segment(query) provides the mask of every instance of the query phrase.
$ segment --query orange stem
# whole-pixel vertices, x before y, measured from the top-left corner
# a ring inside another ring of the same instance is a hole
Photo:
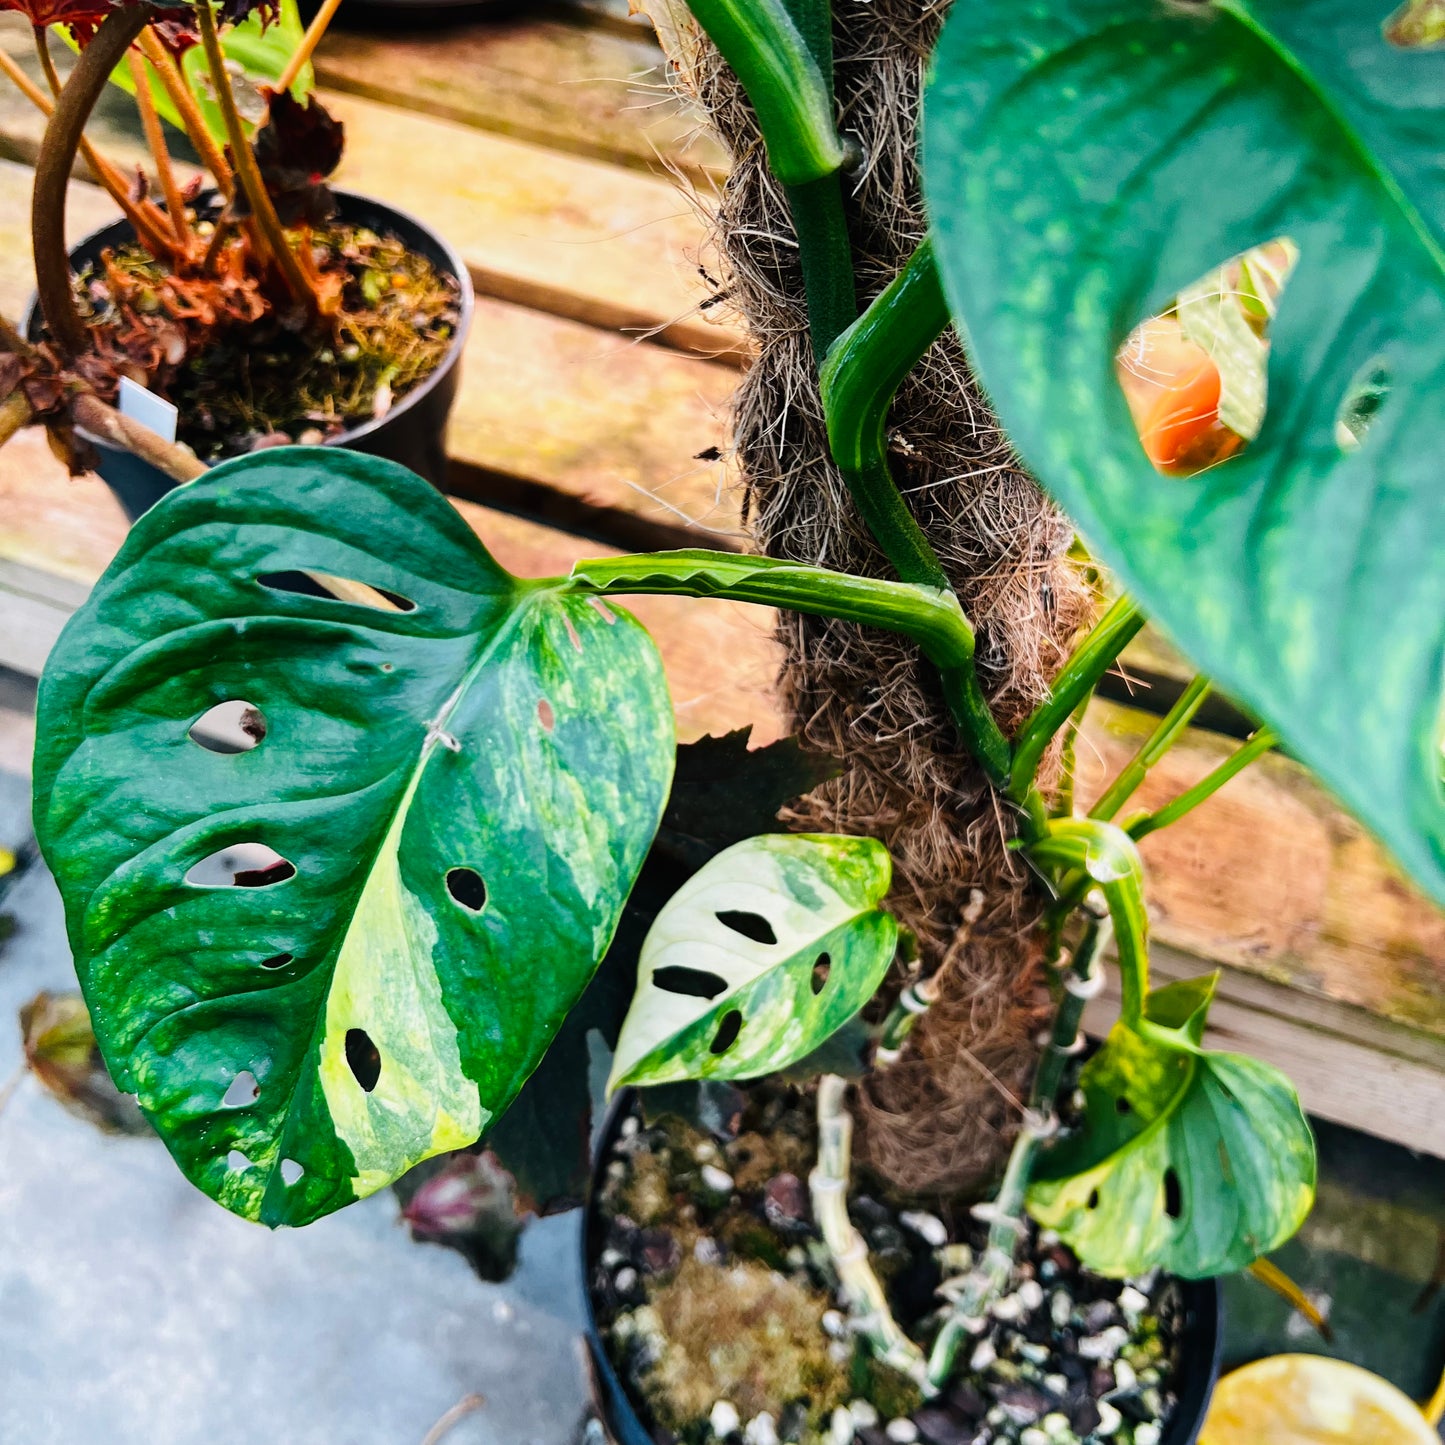
[[[177,243],[183,251],[188,251],[191,239],[184,202],[176,180],[159,115],[156,109],[146,64],[139,51],[133,48],[126,53],[136,94],[136,102],[145,135],[156,169]]]
[[[140,36],[139,45],[144,56],[159,77],[182,122],[182,127],[196,152],[215,180],[218,189],[228,201],[234,193],[234,176],[222,150],[212,136],[191,90],[173,57],[169,54],[150,28]]]

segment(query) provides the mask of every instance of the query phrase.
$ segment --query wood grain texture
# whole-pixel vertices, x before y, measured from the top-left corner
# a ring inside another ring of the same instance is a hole
[[[1445,1037],[1445,919],[1405,881],[1377,844],[1293,760],[1271,753],[1177,824],[1150,836],[1140,845],[1148,870],[1148,895],[1153,933],[1164,944]],[[1090,710],[1077,752],[1079,802],[1087,806],[1153,727],[1153,718],[1100,700]],[[1238,745],[1215,734],[1193,729],[1161,762],[1121,815],[1162,804],[1202,777]]]
[[[331,31],[317,54],[316,69],[321,85],[571,153],[655,173],[671,170],[705,180],[723,174],[727,159],[719,146],[699,130],[699,120],[668,91],[665,62],[648,28],[631,26],[627,32],[521,15],[517,17],[404,35]]]
[[[726,442],[726,408],[737,377],[730,368],[486,297],[480,298],[462,366],[461,384],[449,438],[458,489],[471,499],[521,510],[589,535],[643,549],[708,544],[737,547],[743,542],[735,483],[725,463],[698,458]],[[34,286],[29,263],[28,202],[31,171],[14,162],[0,162],[0,313],[18,319]],[[72,183],[67,218],[72,240],[116,218],[116,208],[96,186]]]
[[[124,515],[104,484],[94,478],[70,479],[49,452],[42,434],[30,430],[0,452],[0,666],[36,672],[65,617],[80,601],[118,548],[127,530]],[[652,632],[666,665],[681,741],[753,724],[756,744],[779,737],[782,723],[771,691],[779,660],[772,637],[773,615],[766,609],[724,601],[642,596],[626,604]],[[455,504],[502,565],[522,577],[564,574],[578,558],[609,553],[594,542],[468,502]]]

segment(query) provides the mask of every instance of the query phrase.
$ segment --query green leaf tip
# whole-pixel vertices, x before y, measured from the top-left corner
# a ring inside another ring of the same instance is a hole
[[[582,992],[611,937],[665,806],[674,756],[673,719],[659,657],[647,633],[625,612],[506,574],[441,494],[400,466],[338,449],[282,449],[227,463],[174,493],[141,519],[54,649],[41,684],[35,778],[36,835],[61,889],[77,969],[110,1072],[139,1102],[189,1178],[237,1214],[271,1224],[303,1224],[384,1185],[424,1157],[471,1142],[507,1107]],[[197,723],[238,702],[248,731],[217,746]]]

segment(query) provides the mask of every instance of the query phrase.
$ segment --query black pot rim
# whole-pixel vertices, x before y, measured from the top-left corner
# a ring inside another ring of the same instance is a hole
[[[596,1139],[580,1237],[580,1256],[585,1335],[601,1407],[610,1410],[627,1409],[632,1421],[607,1419],[609,1430],[623,1429],[615,1445],[650,1445],[651,1438],[644,1430],[636,1406],[608,1355],[597,1319],[591,1287],[597,1200],[609,1153],[636,1100],[636,1089],[621,1090],[611,1102]],[[1216,1278],[1197,1280],[1179,1279],[1185,1298],[1186,1312],[1194,1327],[1185,1326],[1197,1348],[1193,1358],[1182,1355],[1177,1403],[1161,1437],[1160,1445],[1195,1445],[1221,1372],[1224,1340],[1223,1295]]]
[[[444,358],[427,377],[404,395],[385,415],[341,430],[322,444],[342,447],[371,435],[419,405],[459,364],[474,316],[476,294],[468,267],[451,243],[421,220],[393,205],[364,194],[337,188],[332,190],[338,204],[337,216],[346,221],[349,212],[367,210],[395,223],[398,236],[409,249],[422,250],[404,234],[408,231],[426,238],[434,255],[429,258],[451,274],[459,288],[459,314],[454,334]],[[67,251],[71,260],[94,247],[135,239],[132,226],[122,216],[93,231]],[[32,293],[24,315],[24,333],[34,340],[43,322],[37,294]],[[201,192],[193,204],[198,208],[218,198],[214,189]],[[77,428],[82,438],[93,445],[106,443]]]

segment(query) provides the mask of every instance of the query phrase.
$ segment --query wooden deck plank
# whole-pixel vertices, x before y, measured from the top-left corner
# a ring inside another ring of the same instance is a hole
[[[343,187],[374,195],[426,219],[464,258],[480,293],[632,336],[652,336],[664,346],[739,363],[746,346],[737,330],[712,320],[702,306],[708,295],[696,270],[704,249],[704,229],[679,181],[583,158],[355,96],[325,91],[323,99],[347,128],[347,151],[336,180]],[[89,130],[99,146],[117,165],[132,166],[146,154],[129,100],[109,91]],[[0,158],[33,162],[43,128],[42,116],[7,82],[0,84]],[[0,43],[29,65],[30,37],[8,15],[0,16]]]
[[[701,306],[707,298],[697,270],[703,251],[703,228],[678,183],[607,165],[357,97],[326,92],[325,101],[347,128],[347,154],[336,180],[345,187],[382,196],[400,208],[420,214],[460,251],[480,292],[611,330],[641,335],[706,356],[738,356],[744,345],[736,331],[711,321]]]
[[[524,509],[581,531],[643,547],[737,543],[742,533],[726,466],[696,458],[725,440],[725,407],[738,376],[732,369],[490,298],[480,298],[465,356],[448,447],[458,463],[458,485],[473,499]],[[31,171],[13,162],[0,162],[0,312],[18,318],[31,290],[27,211]],[[114,218],[116,208],[96,187],[74,183],[68,218],[73,239]],[[631,531],[614,513],[646,524]]]
[[[1156,939],[1211,963],[1221,963],[1445,1037],[1445,918],[1404,879],[1382,850],[1293,760],[1271,753],[1182,821],[1143,840],[1152,928]],[[1078,797],[1086,807],[1154,726],[1154,718],[1099,700],[1091,707],[1078,750]],[[1160,805],[1198,780],[1237,746],[1235,741],[1196,729],[1166,755],[1125,811]]]
[[[579,155],[653,172],[672,169],[701,178],[722,174],[727,160],[719,144],[699,132],[698,119],[667,91],[665,62],[648,28],[630,28],[629,33],[521,14],[511,19],[464,23],[407,34],[331,30],[315,61],[319,81],[328,87]]]

